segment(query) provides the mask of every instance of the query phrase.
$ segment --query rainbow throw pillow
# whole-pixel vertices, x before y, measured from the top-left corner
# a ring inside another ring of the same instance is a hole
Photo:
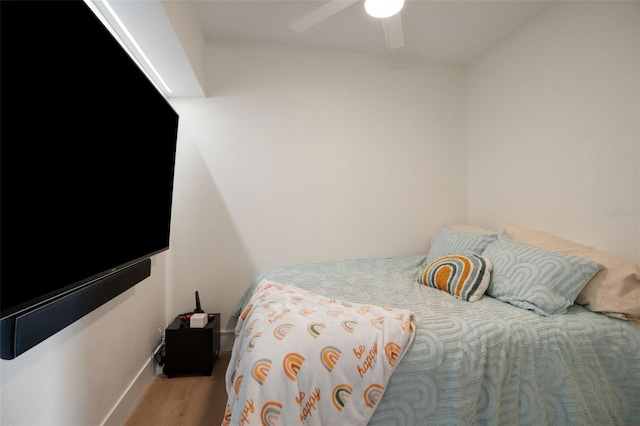
[[[459,255],[448,255],[437,258],[427,266],[418,278],[418,283],[447,292],[459,299],[471,302],[479,300],[484,294],[490,282],[492,267],[491,261],[484,257],[472,254],[463,254]]]

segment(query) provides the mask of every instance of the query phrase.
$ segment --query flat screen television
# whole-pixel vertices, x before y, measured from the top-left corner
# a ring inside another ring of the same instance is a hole
[[[150,274],[150,257],[169,248],[175,156],[179,116],[166,99],[83,0],[63,1],[0,1],[1,32],[0,45],[0,162],[1,206],[0,221],[0,294],[1,314],[0,347],[3,359],[12,359],[143,279]]]

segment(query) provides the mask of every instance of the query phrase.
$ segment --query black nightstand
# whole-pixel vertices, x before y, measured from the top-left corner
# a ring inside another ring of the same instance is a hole
[[[181,327],[181,321],[177,316],[165,330],[166,360],[163,372],[170,378],[179,375],[211,375],[214,363],[217,359],[220,348],[220,314],[208,314],[208,324],[203,328],[189,328],[186,320],[186,327]]]

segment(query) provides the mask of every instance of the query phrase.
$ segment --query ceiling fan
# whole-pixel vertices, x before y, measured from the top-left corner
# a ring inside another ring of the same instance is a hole
[[[404,35],[401,14],[399,13],[403,6],[405,0],[364,0],[364,8],[368,14],[381,20],[384,32],[386,44],[388,49],[396,49],[404,46]],[[360,0],[331,0],[321,6],[302,16],[290,24],[289,27],[296,32],[301,32],[306,30],[344,9],[356,3],[360,2]]]

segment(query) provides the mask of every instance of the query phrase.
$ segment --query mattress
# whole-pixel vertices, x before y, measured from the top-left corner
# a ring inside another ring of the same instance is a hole
[[[417,278],[424,268],[425,255],[378,259],[362,259],[295,265],[265,269],[257,275],[237,305],[234,315],[238,318],[258,283],[265,280],[311,290],[323,296],[349,301],[410,310],[414,316],[417,326],[414,340],[392,375],[369,424],[376,425],[452,424],[457,425],[483,424],[500,425],[564,425],[640,424],[640,331],[632,323],[589,311],[578,304],[571,306],[566,314],[553,317],[545,317],[486,296],[472,303],[457,299],[445,292],[419,284]]]

